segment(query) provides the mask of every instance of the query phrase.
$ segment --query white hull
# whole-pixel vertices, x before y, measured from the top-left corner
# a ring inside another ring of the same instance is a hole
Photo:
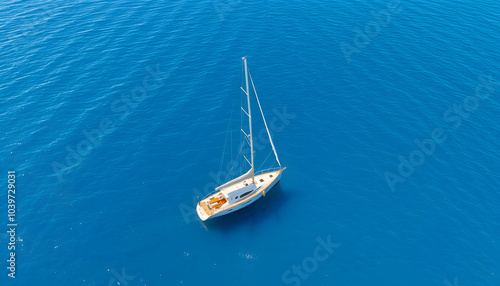
[[[241,87],[247,98],[247,110],[241,107],[242,113],[248,116],[249,134],[241,129],[250,148],[250,160],[243,156],[250,165],[250,169],[246,173],[219,186],[215,189],[217,192],[198,202],[196,209],[200,219],[204,221],[208,219],[225,215],[234,212],[247,206],[253,203],[263,196],[280,181],[281,175],[285,168],[282,168],[267,125],[254,84],[248,69],[246,58],[242,58],[245,77],[245,88]],[[251,82],[253,90],[269,139],[274,154],[279,167],[278,169],[270,169],[254,173],[254,149],[253,144],[252,121],[249,82]]]
[[[234,212],[252,204],[266,194],[279,182],[281,178],[281,174],[284,169],[280,170],[266,173],[256,176],[255,177],[256,188],[260,188],[256,192],[245,199],[232,204],[228,204],[224,206],[217,210],[213,210],[213,213],[202,206],[203,201],[209,200],[212,196],[204,200],[200,201],[197,206],[197,212],[201,220],[205,221],[206,220],[222,216]],[[273,175],[273,179],[268,181],[260,182],[261,177],[262,178],[270,179],[269,175]]]

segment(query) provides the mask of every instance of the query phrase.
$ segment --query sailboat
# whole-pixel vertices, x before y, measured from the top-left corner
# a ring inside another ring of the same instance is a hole
[[[286,168],[281,166],[280,162],[267,125],[254,84],[248,69],[246,57],[242,57],[242,61],[244,72],[245,88],[241,88],[247,98],[247,110],[241,107],[244,114],[248,117],[249,123],[249,135],[243,129],[241,130],[246,138],[250,148],[250,161],[245,157],[251,168],[244,174],[217,187],[214,192],[198,202],[196,210],[199,217],[203,221],[231,213],[241,209],[251,204],[264,196],[280,181],[282,173]],[[273,152],[279,167],[275,168],[257,171],[254,170],[254,152],[251,109],[249,83],[250,81],[260,110]]]

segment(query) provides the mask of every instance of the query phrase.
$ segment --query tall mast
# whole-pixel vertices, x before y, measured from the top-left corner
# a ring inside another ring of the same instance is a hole
[[[248,109],[249,125],[250,137],[251,159],[251,168],[252,180],[252,184],[254,184],[254,159],[253,142],[252,125],[251,112],[250,99],[249,92],[248,71],[246,57],[242,57],[243,61],[245,74],[245,83],[246,87],[245,92],[247,96]]]

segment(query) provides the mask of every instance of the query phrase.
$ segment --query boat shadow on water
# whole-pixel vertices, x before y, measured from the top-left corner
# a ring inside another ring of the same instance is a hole
[[[282,190],[280,183],[278,183],[267,193],[265,197],[262,197],[255,202],[248,206],[233,213],[205,221],[200,221],[204,228],[208,230],[219,230],[225,232],[235,230],[242,227],[250,226],[252,232],[261,223],[271,219],[277,220],[281,220],[280,211],[282,207],[289,199],[290,193],[287,193]]]

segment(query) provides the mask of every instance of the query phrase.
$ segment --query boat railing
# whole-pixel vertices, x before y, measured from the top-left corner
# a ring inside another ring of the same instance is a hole
[[[270,168],[258,171],[259,172],[254,173],[254,176],[256,176],[264,173],[276,171],[280,170],[284,170],[286,167],[272,167],[274,168]],[[219,190],[215,190],[204,197],[203,199],[205,199],[221,191]]]
[[[262,170],[259,171],[254,174],[254,176],[256,176],[264,173],[276,171],[284,169],[285,168],[279,167],[273,167],[275,168],[270,168]]]

